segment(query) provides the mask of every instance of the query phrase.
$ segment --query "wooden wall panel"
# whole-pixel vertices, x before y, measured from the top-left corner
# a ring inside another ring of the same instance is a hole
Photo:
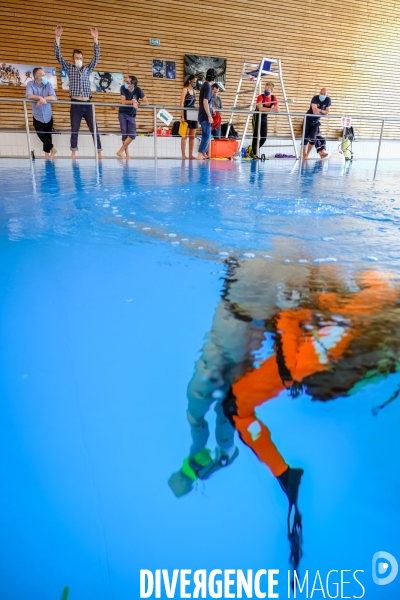
[[[328,86],[333,103],[332,114],[387,117],[400,117],[400,80],[397,76],[400,53],[400,3],[392,0],[332,0],[326,5],[315,0],[287,0],[283,3],[266,0],[142,0],[62,0],[2,0],[0,7],[0,62],[58,65],[53,53],[54,27],[60,22],[65,30],[60,44],[64,55],[68,60],[74,47],[80,47],[87,58],[91,57],[93,47],[89,29],[93,24],[100,30],[101,58],[98,69],[135,74],[152,104],[178,105],[183,78],[185,53],[227,57],[227,92],[221,94],[225,107],[231,106],[244,60],[258,62],[263,55],[282,58],[287,96],[297,102],[290,105],[292,111],[305,112],[312,96],[324,85]],[[152,79],[151,72],[151,58],[174,59],[177,64],[177,81]],[[14,104],[0,105],[0,128],[20,128],[24,126],[23,114]],[[97,109],[100,129],[118,131],[117,107]],[[358,137],[377,137],[381,124],[355,120]],[[68,107],[59,106],[54,109],[56,129],[69,129]],[[289,135],[286,119],[270,118],[270,131],[280,135]],[[0,86],[0,95],[23,97],[26,89],[13,86]],[[339,121],[324,122],[323,130],[330,136],[340,135]],[[138,120],[139,130],[149,131],[153,125],[149,116],[141,112]],[[400,126],[387,123],[385,137],[400,139]],[[93,99],[100,102],[118,101],[118,94],[94,94]],[[62,90],[58,71],[59,88],[57,92],[59,99],[68,99],[68,93]],[[161,47],[149,46],[149,37],[161,38]],[[296,133],[300,133],[301,119],[295,119]],[[276,94],[281,97],[279,85]]]

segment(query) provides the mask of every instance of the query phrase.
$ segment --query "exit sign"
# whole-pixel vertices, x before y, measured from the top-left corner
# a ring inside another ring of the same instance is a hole
[[[156,46],[160,46],[160,40],[155,38],[150,38],[150,45]]]

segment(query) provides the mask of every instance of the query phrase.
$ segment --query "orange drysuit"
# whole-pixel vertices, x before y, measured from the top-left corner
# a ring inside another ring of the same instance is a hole
[[[232,392],[235,399],[236,411],[232,418],[235,426],[241,438],[269,468],[276,478],[289,468],[284,459],[274,444],[268,429],[255,415],[255,408],[276,396],[295,382],[299,384],[307,377],[318,372],[332,369],[335,363],[342,359],[352,340],[361,333],[362,327],[369,326],[365,319],[397,301],[398,293],[390,284],[390,276],[369,271],[363,274],[361,283],[363,287],[360,291],[343,296],[335,292],[321,292],[316,303],[317,309],[302,308],[282,311],[276,316],[276,333],[280,336],[281,352],[286,370],[290,375],[289,380],[283,381],[279,369],[278,349],[257,368],[246,373],[232,385]],[[318,330],[313,325],[317,311],[323,311],[330,324],[322,323]]]

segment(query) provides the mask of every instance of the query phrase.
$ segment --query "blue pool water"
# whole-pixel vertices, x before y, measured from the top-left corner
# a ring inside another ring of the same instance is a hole
[[[256,163],[158,161],[102,162],[97,173],[92,161],[41,163],[2,160],[0,199],[1,305],[0,360],[1,494],[0,597],[9,600],[54,600],[69,586],[68,600],[121,600],[139,598],[139,569],[178,569],[280,569],[279,597],[287,597],[288,543],[286,534],[287,500],[270,471],[235,433],[239,456],[231,466],[198,483],[185,497],[175,498],[167,482],[179,470],[191,444],[186,392],[205,342],[214,346],[207,359],[213,369],[221,361],[234,370],[245,355],[261,365],[273,352],[278,315],[308,306],[318,339],[326,326],[343,336],[352,330],[351,350],[344,350],[346,371],[323,372],[296,397],[284,389],[256,409],[257,420],[268,425],[273,441],[289,465],[305,469],[299,496],[304,535],[300,575],[308,571],[312,583],[317,569],[325,582],[328,570],[360,570],[366,599],[393,600],[400,597],[400,578],[385,586],[374,585],[371,574],[372,556],[382,550],[400,558],[399,494],[400,490],[398,433],[400,376],[396,365],[400,355],[398,297],[400,270],[400,176],[395,163],[382,163],[375,181],[371,162],[351,164],[344,176],[320,164],[307,164],[300,175],[291,161]],[[215,449],[215,412],[207,413],[210,430],[209,448]],[[362,590],[353,580],[344,589],[344,596],[361,596]],[[355,299],[364,285],[371,290],[359,305]],[[322,297],[331,302],[323,315]],[[376,372],[365,385],[355,385]]]

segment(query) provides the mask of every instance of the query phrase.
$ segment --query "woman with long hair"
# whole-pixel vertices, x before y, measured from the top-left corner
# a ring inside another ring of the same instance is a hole
[[[185,136],[182,136],[181,141],[181,146],[182,158],[186,159],[186,141],[189,137],[189,159],[194,159],[193,152],[196,130],[198,126],[198,122],[195,120],[191,120],[187,118],[187,111],[182,109],[181,116],[181,122],[189,125]],[[181,95],[180,106],[189,107],[192,109],[195,107],[196,100],[195,87],[197,83],[197,76],[193,75],[190,75],[184,84]]]

